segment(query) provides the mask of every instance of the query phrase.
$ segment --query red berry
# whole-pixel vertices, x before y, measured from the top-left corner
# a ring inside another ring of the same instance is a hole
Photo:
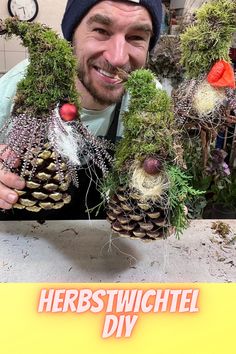
[[[62,119],[62,120],[67,121],[71,121],[75,119],[77,117],[78,113],[77,107],[73,104],[69,103],[65,103],[59,108],[59,112]]]
[[[156,158],[152,157],[148,157],[150,158],[146,158],[143,163],[143,168],[145,172],[151,175],[154,175],[161,171],[162,166],[161,162]]]

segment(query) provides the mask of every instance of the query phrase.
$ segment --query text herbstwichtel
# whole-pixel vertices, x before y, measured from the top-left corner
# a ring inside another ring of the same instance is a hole
[[[71,312],[79,314],[86,312],[97,313],[104,312],[105,318],[102,335],[103,338],[114,336],[117,338],[124,337],[130,337],[140,314],[145,313],[158,313],[162,312],[177,313],[194,313],[199,312],[198,304],[199,289],[149,289],[145,290],[139,289],[99,289],[93,290],[88,288],[78,289],[45,289],[41,289],[37,310],[40,313],[62,313]]]

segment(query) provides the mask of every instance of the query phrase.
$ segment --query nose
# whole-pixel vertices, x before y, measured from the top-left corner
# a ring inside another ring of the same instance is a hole
[[[115,67],[119,67],[121,68],[125,66],[129,61],[128,44],[125,39],[124,36],[120,35],[114,35],[107,41],[107,45],[103,55],[106,60]]]

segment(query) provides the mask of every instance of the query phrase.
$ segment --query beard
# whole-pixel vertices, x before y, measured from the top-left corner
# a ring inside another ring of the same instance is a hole
[[[117,103],[121,100],[125,90],[122,82],[117,84],[103,83],[102,87],[98,88],[96,87],[96,83],[93,83],[93,80],[87,75],[83,64],[81,62],[77,68],[77,75],[79,80],[94,99],[97,102],[102,105],[109,105]],[[104,59],[101,64],[100,60],[98,65],[98,60],[94,59],[89,59],[86,67],[90,68],[98,66],[100,68],[114,75],[118,75],[118,70],[120,69],[124,71],[128,74],[133,70],[129,65],[125,65],[127,66],[117,69]]]

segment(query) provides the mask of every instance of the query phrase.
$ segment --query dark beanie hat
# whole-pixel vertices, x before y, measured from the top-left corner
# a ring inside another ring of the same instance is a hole
[[[62,23],[62,31],[64,36],[68,41],[72,40],[73,33],[77,26],[90,9],[99,2],[102,0],[68,0],[68,1],[63,18]],[[161,0],[126,0],[127,2],[131,2],[142,6],[146,8],[150,14],[152,19],[153,29],[153,35],[150,42],[150,51],[154,47],[159,37],[162,17],[162,5]]]

